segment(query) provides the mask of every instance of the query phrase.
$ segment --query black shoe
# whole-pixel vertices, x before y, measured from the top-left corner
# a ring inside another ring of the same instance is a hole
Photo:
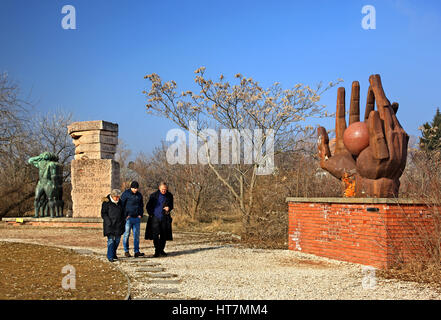
[[[161,253],[160,251],[160,256],[167,256],[168,254],[166,252],[162,251]]]
[[[125,252],[125,257],[131,257],[130,253],[129,252]]]
[[[114,261],[114,259],[108,259],[109,262],[113,263]]]
[[[136,252],[134,255],[135,259],[137,257],[144,256],[145,254],[140,252]]]
[[[156,252],[155,253],[153,256],[154,257],[160,257],[161,256],[160,253]]]
[[[115,255],[113,259],[115,260],[118,260],[118,257],[116,256]]]

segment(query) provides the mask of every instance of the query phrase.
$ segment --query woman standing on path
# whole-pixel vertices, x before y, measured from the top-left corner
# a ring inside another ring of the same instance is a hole
[[[117,249],[120,242],[121,236],[124,232],[125,228],[125,217],[124,210],[121,203],[120,199],[121,191],[118,189],[113,189],[109,195],[103,199],[102,207],[101,211],[101,215],[103,219],[103,230],[104,236],[107,236],[107,259],[111,262],[118,259],[116,255]]]

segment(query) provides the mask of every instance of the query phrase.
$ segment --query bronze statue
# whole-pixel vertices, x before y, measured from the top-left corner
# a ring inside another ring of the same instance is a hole
[[[407,155],[407,148],[409,137],[400,124],[396,116],[399,104],[395,102],[391,104],[385,95],[379,75],[371,75],[369,79],[370,85],[368,92],[364,122],[367,126],[368,138],[368,144],[357,154],[358,150],[351,153],[345,145],[345,141],[348,146],[352,143],[350,134],[344,137],[346,128],[345,109],[345,87],[339,87],[337,95],[336,120],[336,141],[334,155],[330,152],[328,135],[326,129],[322,127],[317,128],[319,137],[318,148],[321,167],[345,183],[347,190],[351,185],[355,193],[348,195],[346,191],[344,196],[387,198],[392,197],[398,197],[400,183],[399,179],[403,172],[406,165]],[[349,126],[360,121],[359,101],[360,97],[360,87],[358,81],[354,81],[352,85],[349,119]],[[376,101],[378,111],[373,109]]]
[[[58,162],[58,157],[54,154],[50,152],[44,152],[38,156],[32,157],[27,161],[39,169],[39,180],[36,187],[34,203],[35,209],[35,217],[44,216],[48,216],[48,210],[51,217],[59,217],[63,216],[63,209],[64,203],[62,199],[62,167]]]

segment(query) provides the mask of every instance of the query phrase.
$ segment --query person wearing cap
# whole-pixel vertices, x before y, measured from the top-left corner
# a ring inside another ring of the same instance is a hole
[[[121,236],[124,232],[125,228],[125,214],[120,199],[121,191],[118,189],[113,189],[110,194],[103,198],[102,201],[101,215],[103,219],[103,232],[104,236],[107,236],[107,258],[110,262],[114,262],[114,260],[118,260],[116,253],[120,242]]]
[[[126,218],[125,229],[123,240],[123,244],[126,257],[131,257],[129,250],[129,239],[132,228],[133,229],[134,247],[134,254],[135,258],[141,256],[145,255],[139,251],[139,243],[140,227],[141,219],[143,216],[143,196],[139,191],[138,193],[139,185],[137,181],[133,181],[130,186],[130,188],[124,191],[121,197],[122,206],[123,206]]]

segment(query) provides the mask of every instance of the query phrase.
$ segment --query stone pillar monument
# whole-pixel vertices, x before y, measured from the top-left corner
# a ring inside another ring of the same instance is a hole
[[[86,217],[101,217],[101,210],[102,198],[108,195],[113,188],[120,188],[120,167],[119,163],[113,160],[118,142],[118,124],[108,122],[99,120],[101,121],[93,121],[77,122],[73,123],[68,126],[68,133],[73,139],[75,146],[75,158],[71,163],[71,172],[73,212],[73,218]]]

